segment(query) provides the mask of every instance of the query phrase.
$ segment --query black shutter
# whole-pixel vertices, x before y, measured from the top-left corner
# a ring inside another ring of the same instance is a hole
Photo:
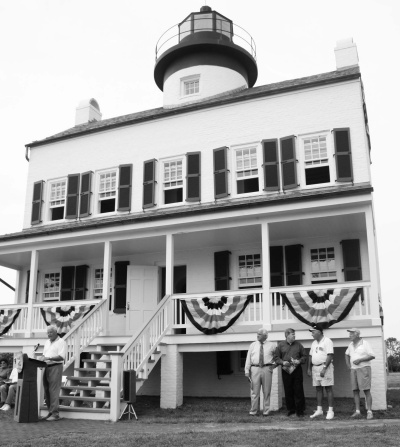
[[[80,200],[79,217],[86,217],[90,215],[90,207],[91,191],[92,177],[92,173],[93,172],[89,171],[82,174],[81,177]]]
[[[282,186],[283,190],[292,189],[298,187],[297,178],[297,164],[295,146],[295,136],[280,138],[281,162],[282,182]]]
[[[337,182],[353,182],[352,157],[351,153],[350,132],[350,128],[342,128],[340,129],[333,129],[335,151]]]
[[[66,205],[66,212],[65,219],[76,219],[78,216],[79,189],[80,178],[80,174],[73,174],[68,176],[67,192]]]
[[[302,245],[298,244],[297,245],[285,246],[285,253],[286,275],[286,286],[295,285],[302,285],[302,279],[303,275],[302,268]]]
[[[67,266],[61,268],[61,301],[66,300],[72,300],[73,298],[74,287],[75,279],[75,266]]]
[[[118,206],[117,211],[130,211],[131,207],[131,201],[132,179],[132,164],[128,164],[124,165],[119,165],[119,178],[118,201]]]
[[[227,179],[228,175],[227,164],[227,147],[221,147],[223,148],[214,149],[213,153],[214,163],[214,185],[215,199],[226,197],[228,196],[228,186]]]
[[[362,280],[362,269],[361,265],[360,244],[358,239],[351,239],[349,240],[343,240],[341,241],[343,257],[343,265],[344,279],[347,283],[347,281],[357,281]]]
[[[156,160],[152,159],[144,162],[143,181],[143,209],[155,206],[155,170]]]
[[[74,299],[77,300],[83,300],[86,298],[86,294],[87,288],[86,289],[87,281],[87,274],[88,266],[86,265],[79,265],[81,266],[76,266],[75,271],[75,295]]]
[[[219,252],[214,252],[214,261],[215,283],[215,291],[224,290],[230,290],[230,251],[223,251]]]
[[[25,303],[28,303],[29,299],[29,291],[30,275],[30,270],[28,270],[27,273],[26,292],[25,290]]]
[[[216,352],[217,364],[217,376],[224,375],[229,375],[233,373],[233,371],[231,365],[231,355],[230,351],[218,351]]]
[[[186,201],[201,201],[201,152],[192,152],[186,154],[187,168],[187,188]]]
[[[284,286],[284,265],[283,246],[269,246],[270,254],[270,287],[277,287]]]
[[[278,139],[270,139],[262,141],[263,151],[263,158],[264,180],[264,191],[279,191],[279,168],[278,145]]]
[[[127,266],[129,265],[129,261],[119,261],[115,263],[115,283],[114,289],[115,293],[114,294],[114,313],[126,313],[126,303],[127,281]]]
[[[39,181],[34,183],[33,188],[32,210],[31,217],[31,224],[37,224],[41,222],[41,218],[42,198],[44,181]]]

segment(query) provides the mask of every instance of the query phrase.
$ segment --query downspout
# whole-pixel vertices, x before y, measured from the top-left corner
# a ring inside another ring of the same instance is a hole
[[[26,147],[25,157],[28,162],[30,161],[29,158],[28,154],[29,152],[29,147],[28,145],[24,146]]]

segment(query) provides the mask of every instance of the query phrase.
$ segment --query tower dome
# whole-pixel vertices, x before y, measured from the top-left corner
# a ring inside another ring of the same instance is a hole
[[[167,30],[160,38],[156,47],[156,62],[154,72],[155,83],[164,92],[164,107],[174,107],[195,101],[199,101],[220,94],[241,88],[252,87],[255,83],[258,75],[255,44],[251,36],[242,28],[236,25],[230,20],[208,6],[203,6],[199,12],[189,14],[183,21]]]

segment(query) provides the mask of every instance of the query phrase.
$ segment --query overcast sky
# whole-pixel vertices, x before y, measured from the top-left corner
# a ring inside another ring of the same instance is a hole
[[[74,126],[75,108],[82,99],[94,97],[99,103],[104,119],[162,106],[162,94],[154,83],[153,74],[156,41],[164,31],[204,5],[204,0],[155,0],[146,2],[127,0],[0,0],[0,191],[0,234],[21,231],[28,168],[24,145]],[[400,175],[400,147],[395,130],[400,128],[399,110],[400,102],[399,84],[400,0],[245,0],[207,0],[207,4],[248,31],[256,42],[259,74],[256,86],[335,70],[334,48],[338,40],[352,37],[357,45],[366,98],[372,143],[372,169],[383,303],[385,315],[385,338],[392,336],[400,339],[398,275],[400,217],[397,179]],[[0,283],[0,304],[13,303],[13,295]],[[14,273],[0,267],[0,277],[14,285]]]

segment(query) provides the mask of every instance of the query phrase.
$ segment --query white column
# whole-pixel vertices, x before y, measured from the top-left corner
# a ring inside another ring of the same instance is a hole
[[[270,285],[270,261],[269,238],[269,223],[265,221],[261,223],[262,243],[262,269],[263,291],[263,314],[264,326],[269,332],[271,329],[271,308]]]
[[[274,369],[273,373],[271,393],[270,400],[270,411],[278,411],[282,406],[282,398],[283,394],[282,390],[283,388],[282,379],[281,366]]]
[[[33,314],[34,312],[33,305],[36,299],[37,281],[38,270],[39,254],[38,250],[32,250],[31,254],[30,273],[30,277],[28,297],[27,320],[27,326],[25,334],[25,338],[31,338],[33,334],[32,333],[34,315]]]
[[[103,272],[103,293],[102,291],[103,300],[107,301],[109,300],[111,283],[110,281],[110,277],[112,265],[112,243],[109,241],[105,241],[104,246]],[[108,304],[105,304],[103,316],[103,329],[102,331],[103,335],[108,335],[109,329],[109,308]]]
[[[109,353],[111,360],[111,365],[112,371],[110,385],[111,392],[110,403],[110,420],[116,423],[121,415],[121,402],[120,395],[121,389],[122,367],[123,365],[122,360],[123,352],[118,351],[114,351]]]
[[[379,294],[378,262],[377,255],[375,239],[376,238],[375,231],[374,220],[372,210],[370,206],[365,213],[367,236],[368,259],[369,265],[371,286],[369,295],[372,321],[373,325],[381,325],[378,294]]]
[[[183,404],[183,354],[178,351],[178,345],[167,345],[161,357],[161,392],[160,407],[165,409],[170,408],[174,409]]]
[[[174,264],[174,234],[167,234],[166,237],[166,295],[173,295],[173,286]]]

